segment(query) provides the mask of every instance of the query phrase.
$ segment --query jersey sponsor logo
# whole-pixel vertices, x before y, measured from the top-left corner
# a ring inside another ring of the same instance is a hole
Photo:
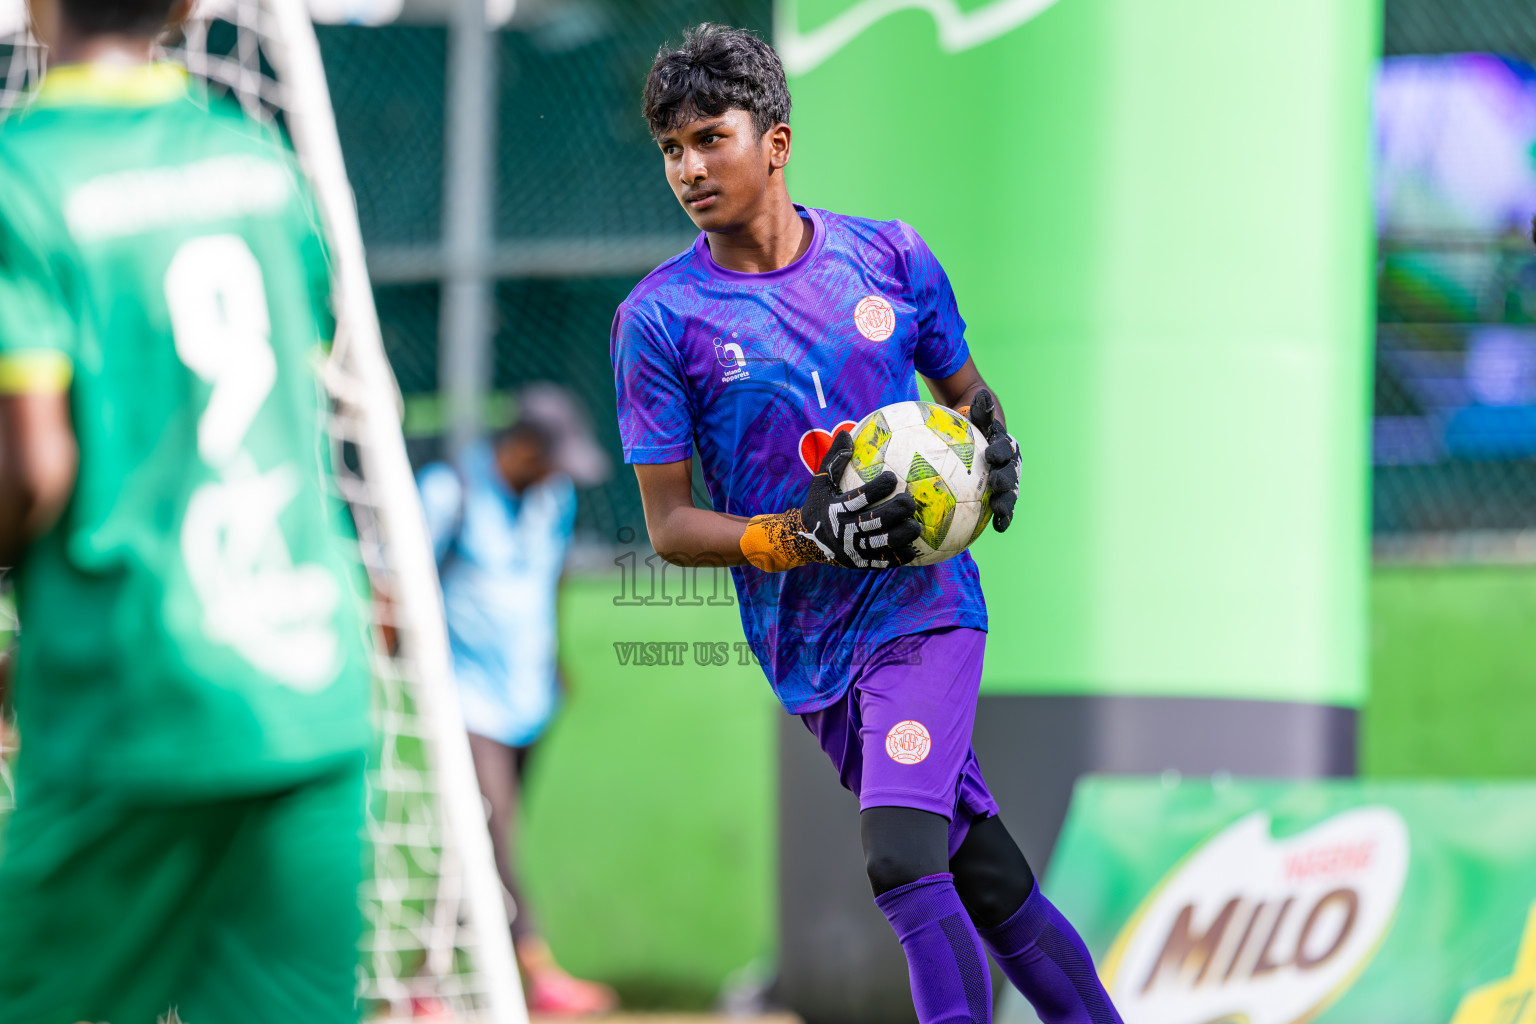
[[[869,295],[860,300],[854,309],[854,322],[859,331],[865,338],[876,342],[886,340],[894,333],[896,322],[894,311],[889,302],[881,296]]]
[[[853,421],[843,421],[829,431],[818,428],[809,429],[802,434],[798,446],[800,458],[807,471],[814,475],[818,470],[836,434],[852,431],[856,425]]]
[[[730,341],[724,341],[719,337],[712,339],[718,364],[727,370],[721,377],[722,384],[750,376],[746,368],[746,357],[742,346],[738,340],[740,336],[738,332],[731,332]]]
[[[74,189],[65,199],[64,214],[71,236],[79,243],[98,242],[163,229],[272,213],[282,209],[295,193],[288,169],[275,161],[247,154],[212,158],[183,165],[117,172],[92,178]]]
[[[714,338],[713,342],[718,362],[724,367],[740,367],[745,365],[746,361],[742,346],[736,341],[722,343],[721,338]],[[736,333],[732,333],[731,338],[736,339],[740,335]]]
[[[931,737],[925,726],[914,720],[905,720],[893,726],[889,731],[886,738],[886,750],[889,757],[898,764],[915,765],[925,760],[931,750]]]
[[[1105,984],[1125,1017],[1141,1024],[1183,1024],[1232,1021],[1247,1024],[1291,1024],[1312,1019],[1350,987],[1377,952],[1395,917],[1409,865],[1409,833],[1400,814],[1385,806],[1367,806],[1339,813],[1305,831],[1278,840],[1273,837],[1270,814],[1260,811],[1244,816],[1199,846],[1168,873],[1127,923],[1104,962]]]

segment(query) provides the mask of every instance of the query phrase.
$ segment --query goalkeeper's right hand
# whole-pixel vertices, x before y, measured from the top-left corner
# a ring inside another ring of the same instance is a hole
[[[739,546],[750,564],[765,571],[778,572],[815,562],[857,569],[885,569],[907,564],[918,555],[914,543],[922,531],[915,517],[916,502],[908,492],[891,496],[899,484],[896,475],[888,470],[852,491],[841,492],[838,483],[852,455],[852,438],[846,431],[835,435],[809,488],[802,507],[778,514],[755,516],[749,523]]]

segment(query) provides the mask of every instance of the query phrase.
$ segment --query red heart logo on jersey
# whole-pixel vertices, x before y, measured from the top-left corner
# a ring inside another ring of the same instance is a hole
[[[854,421],[843,421],[830,432],[816,427],[806,431],[799,440],[799,453],[803,463],[811,474],[815,474],[819,468],[823,459],[827,453],[836,434],[844,432],[851,432],[856,425]]]

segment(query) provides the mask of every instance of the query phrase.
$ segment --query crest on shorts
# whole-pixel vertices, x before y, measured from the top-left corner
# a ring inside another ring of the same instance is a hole
[[[914,720],[905,720],[894,725],[886,736],[886,749],[889,757],[900,764],[915,765],[926,759],[931,748],[931,737],[925,726]]]

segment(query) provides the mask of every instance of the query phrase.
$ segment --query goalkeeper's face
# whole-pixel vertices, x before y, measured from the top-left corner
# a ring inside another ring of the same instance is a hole
[[[702,116],[670,130],[658,139],[669,184],[698,229],[710,232],[734,232],[751,222],[767,205],[775,191],[784,191],[783,170],[790,153],[790,127],[781,123],[760,134],[756,131],[750,112],[732,108],[716,116]]]

